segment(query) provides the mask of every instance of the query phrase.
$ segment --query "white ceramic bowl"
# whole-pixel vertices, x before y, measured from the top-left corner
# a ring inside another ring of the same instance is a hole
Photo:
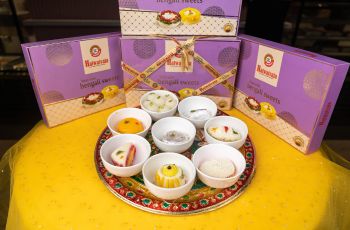
[[[205,184],[211,187],[216,188],[226,188],[231,186],[236,183],[239,178],[244,171],[246,166],[246,161],[242,154],[236,149],[230,146],[221,144],[210,144],[202,147],[197,150],[192,157],[192,161],[197,171],[198,178]],[[228,159],[232,161],[235,167],[235,172],[234,176],[227,178],[217,178],[209,176],[199,170],[200,165],[205,161],[212,159]]]
[[[248,128],[246,124],[241,120],[237,118],[229,116],[218,116],[208,120],[205,124],[204,129],[205,137],[206,141],[210,144],[225,144],[233,147],[237,149],[238,149],[244,144],[248,134]],[[207,131],[210,126],[226,126],[231,127],[235,130],[239,132],[241,135],[241,139],[236,141],[230,142],[228,142],[220,141],[212,137]]]
[[[215,116],[216,116],[217,110],[217,106],[211,99],[201,96],[192,96],[186,98],[179,103],[178,107],[179,115],[184,118],[189,120],[190,121],[194,124],[196,128],[203,128],[206,122],[206,121]],[[189,115],[192,110],[197,110],[199,109],[206,109],[210,112],[211,116],[207,119],[198,120],[189,118]]]
[[[130,177],[136,175],[142,171],[142,167],[145,162],[149,157],[151,153],[151,147],[149,142],[144,138],[138,135],[132,134],[123,134],[116,136],[112,137],[105,142],[101,147],[100,152],[101,159],[103,164],[107,171],[114,175],[121,177]],[[135,145],[136,149],[136,152],[132,166],[125,167],[121,167],[113,165],[111,157],[111,153],[117,148],[127,143],[131,143]]]
[[[164,152],[172,152],[181,153],[185,151],[191,147],[194,141],[196,133],[196,129],[194,125],[189,121],[183,118],[179,117],[168,117],[160,120],[154,123],[151,130],[153,140],[157,147]],[[181,132],[189,136],[189,140],[183,143],[175,144],[171,144],[160,141],[169,131],[176,131]]]
[[[156,121],[166,117],[172,116],[176,113],[178,104],[179,102],[178,97],[173,93],[169,91],[165,90],[154,90],[144,94],[140,99],[140,105],[143,110],[147,112],[151,116],[153,121]],[[170,110],[166,112],[157,112],[151,111],[147,109],[143,106],[143,102],[147,99],[148,95],[152,93],[155,93],[159,95],[163,96],[167,94],[170,94],[175,101],[176,99],[176,106]]]
[[[145,137],[149,130],[151,126],[152,122],[152,120],[149,114],[142,110],[137,108],[124,108],[116,111],[109,115],[107,122],[108,127],[111,131],[113,135],[118,135],[122,134],[118,132],[115,129],[115,128],[120,120],[127,118],[135,118],[142,122],[144,128],[145,129],[141,132],[135,134]]]
[[[169,200],[173,200],[181,197],[188,193],[191,189],[195,181],[196,174],[196,170],[193,164],[189,159],[182,155],[177,153],[161,153],[153,156],[148,159],[145,163],[142,170],[143,176],[144,181],[146,186],[152,194],[162,199]],[[166,188],[160,187],[155,184],[155,177],[157,170],[167,164],[175,164],[181,168],[185,174],[186,182],[185,184],[179,187],[175,188]]]

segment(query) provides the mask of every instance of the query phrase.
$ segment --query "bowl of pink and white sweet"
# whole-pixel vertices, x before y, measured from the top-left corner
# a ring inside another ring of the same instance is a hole
[[[212,118],[207,121],[204,126],[205,140],[210,144],[223,144],[231,146],[238,149],[244,144],[248,134],[248,128],[246,124],[241,120],[237,118],[229,116],[219,116]]]
[[[107,171],[116,176],[123,177],[130,177],[136,175],[141,172],[143,165],[150,156],[151,152],[151,146],[149,142],[144,138],[138,135],[134,134],[120,134],[122,135],[114,136],[103,143],[100,150],[100,156],[103,164]]]
[[[235,184],[238,180],[244,171],[246,166],[246,161],[242,154],[236,149],[230,146],[222,144],[208,144],[198,149],[194,154],[192,158],[192,161],[196,169],[198,178],[205,184],[210,187],[217,188],[226,188],[231,186]]]

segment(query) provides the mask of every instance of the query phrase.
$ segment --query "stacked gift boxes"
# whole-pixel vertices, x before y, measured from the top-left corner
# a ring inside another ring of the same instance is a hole
[[[181,98],[191,95],[203,95],[209,97],[217,104],[219,108],[227,110],[232,108],[232,101],[239,54],[240,42],[236,37],[241,5],[241,1],[237,0],[207,1],[198,0],[194,1],[160,0],[149,1],[125,0],[119,0],[119,4],[122,32],[122,54],[126,100],[127,106],[133,107],[138,106],[141,96],[149,90],[164,89],[177,93]]]

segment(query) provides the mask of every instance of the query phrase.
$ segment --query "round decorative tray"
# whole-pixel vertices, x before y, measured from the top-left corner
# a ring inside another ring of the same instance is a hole
[[[142,173],[129,178],[118,177],[111,174],[106,170],[102,163],[99,152],[103,143],[113,135],[107,127],[100,136],[97,142],[95,150],[95,160],[96,168],[100,178],[106,186],[112,193],[125,202],[137,208],[153,213],[171,215],[185,215],[212,211],[229,203],[238,197],[245,189],[249,184],[255,173],[256,155],[254,147],[250,137],[247,138],[245,143],[240,150],[246,160],[246,168],[238,181],[231,187],[223,189],[216,189],[207,186],[197,179],[191,191],[186,195],[176,200],[168,201],[160,199],[151,194],[145,186],[142,177]],[[198,129],[196,138],[194,143],[190,149],[182,154],[191,159],[192,154],[200,147],[207,144],[204,139],[203,131]],[[156,146],[153,141],[150,132],[145,138],[151,143],[152,151],[151,155],[158,154],[160,150]],[[221,111],[218,115],[225,115]]]

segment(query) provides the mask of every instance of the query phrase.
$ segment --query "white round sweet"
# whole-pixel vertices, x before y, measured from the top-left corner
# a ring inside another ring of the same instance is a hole
[[[227,178],[233,176],[235,172],[235,167],[231,160],[225,159],[212,159],[214,160],[209,160],[205,161],[200,165],[199,170],[203,172],[205,174],[212,177],[219,178]]]

